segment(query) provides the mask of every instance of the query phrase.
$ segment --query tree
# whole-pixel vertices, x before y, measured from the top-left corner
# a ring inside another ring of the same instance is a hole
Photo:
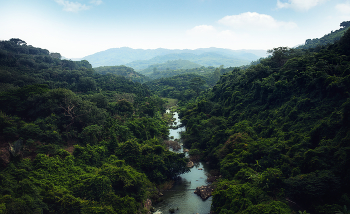
[[[159,71],[158,71],[157,67],[153,67],[153,74],[159,74],[161,72]]]
[[[213,82],[214,84],[212,85],[215,85],[217,81],[218,82],[220,78],[220,71],[222,68],[222,66],[219,67],[221,68],[216,68],[213,75]]]
[[[199,77],[196,77],[194,78],[190,81],[190,88],[196,92],[197,94],[198,96],[199,94],[199,93],[201,89],[201,88],[205,83],[206,82]]]
[[[280,67],[284,65],[286,62],[291,51],[291,49],[287,47],[277,47],[279,48],[274,48],[270,50],[267,51],[267,53],[272,54],[272,56],[271,58],[276,65],[274,66],[279,67]]]
[[[96,90],[96,83],[94,79],[90,77],[82,77],[79,79],[78,86],[78,90],[82,92],[85,92],[92,91]]]
[[[28,44],[24,41],[18,38],[12,38],[8,41],[13,42],[17,45],[24,45]]]
[[[99,108],[107,108],[108,102],[107,98],[102,94],[100,93],[96,94],[94,94],[90,99],[91,102],[96,103],[96,106]]]
[[[344,27],[345,28],[350,26],[350,21],[344,21],[340,23],[340,27]]]

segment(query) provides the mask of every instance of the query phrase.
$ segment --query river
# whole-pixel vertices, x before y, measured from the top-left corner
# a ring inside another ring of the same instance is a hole
[[[194,194],[194,190],[198,187],[203,185],[207,185],[206,178],[207,178],[206,174],[209,170],[207,165],[203,162],[199,162],[187,173],[181,175],[179,180],[176,181],[171,189],[163,192],[163,201],[159,203],[154,205],[155,210],[159,211],[164,214],[168,214],[170,209],[174,209],[176,214],[191,214],[193,213],[206,214],[210,213],[210,209],[212,201],[212,197],[208,198],[207,200],[203,201],[198,195]],[[181,138],[180,132],[185,131],[185,127],[181,127],[177,129],[170,129],[169,137],[173,136],[175,140]],[[175,121],[174,125],[180,125],[181,122],[178,116],[177,111],[174,114]],[[181,150],[178,152],[183,152],[183,148],[181,145]]]

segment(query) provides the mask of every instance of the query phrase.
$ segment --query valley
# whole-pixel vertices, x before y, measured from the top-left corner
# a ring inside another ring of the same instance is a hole
[[[189,50],[153,49],[148,50],[125,48],[111,49],[88,56],[79,61],[62,59],[61,54],[30,45],[17,37],[0,42],[0,213],[120,213],[124,214],[147,213],[213,213],[217,214],[232,213],[322,213],[326,214],[347,213],[350,206],[349,168],[350,164],[350,34],[348,22],[342,22],[339,29],[318,39],[307,39],[304,45],[293,48],[285,47],[272,47],[267,52],[213,48]],[[212,183],[214,191],[206,201],[193,193],[195,187]],[[181,146],[180,153],[174,150],[169,145]],[[167,109],[172,109],[176,118],[172,119]],[[194,168],[187,167],[190,161],[194,162]]]

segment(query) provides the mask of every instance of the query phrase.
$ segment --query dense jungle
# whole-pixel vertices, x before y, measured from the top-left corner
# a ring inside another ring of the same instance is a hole
[[[151,213],[145,203],[150,200],[154,203],[162,199],[159,192],[167,183],[189,170],[186,166],[188,159],[184,154],[169,151],[164,142],[169,140],[169,119],[165,113],[170,101],[178,100],[176,108],[187,131],[181,134],[184,146],[190,150],[189,154],[209,163],[212,169],[209,174],[218,178],[211,184],[214,188],[211,212],[217,214],[250,213],[319,213],[330,214],[350,213],[350,39],[349,22],[342,22],[339,30],[326,35],[320,39],[306,40],[305,45],[296,48],[278,47],[268,50],[269,56],[242,67],[206,67],[157,70],[147,76],[138,73],[126,66],[113,66],[93,68],[87,60],[78,61],[64,60],[59,53],[51,53],[47,50],[29,45],[17,37],[0,43],[0,213],[119,213],[124,214]]]

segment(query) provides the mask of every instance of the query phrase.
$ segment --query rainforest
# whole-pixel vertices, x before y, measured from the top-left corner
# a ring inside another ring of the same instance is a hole
[[[350,34],[348,22],[343,22],[340,29],[319,39],[307,40],[304,45],[295,48],[273,47],[268,51],[269,56],[239,67],[210,66],[192,67],[191,63],[184,60],[168,61],[174,67],[161,70],[159,64],[141,74],[126,66],[104,66],[95,68],[86,60],[76,61],[61,59],[60,54],[29,45],[17,37],[0,43],[0,213],[119,213],[124,214],[151,213],[152,208],[146,205],[150,201],[155,204],[163,199],[160,192],[180,175],[189,171],[187,164],[191,160],[206,161],[210,166],[210,176],[215,177],[210,184],[213,188],[211,214],[256,213],[316,213],[331,214],[350,213]],[[190,157],[169,150],[166,144],[169,140],[169,126],[171,119],[165,111],[169,108],[178,112],[186,131],[180,134],[185,148],[189,149]]]

